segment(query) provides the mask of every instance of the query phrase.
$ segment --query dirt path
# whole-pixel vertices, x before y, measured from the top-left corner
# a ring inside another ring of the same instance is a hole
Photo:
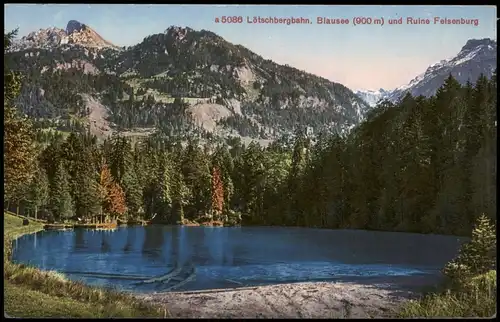
[[[415,277],[402,278],[398,277],[367,281],[362,283],[338,282],[297,283],[224,290],[216,290],[192,292],[175,292],[160,294],[137,295],[142,299],[159,303],[163,303],[167,306],[174,317],[199,318],[349,318],[390,317],[400,303],[415,295],[415,286],[430,283]]]

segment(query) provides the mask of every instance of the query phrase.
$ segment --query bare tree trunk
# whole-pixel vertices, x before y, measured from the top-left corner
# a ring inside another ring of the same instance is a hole
[[[39,206],[35,205],[34,216],[36,221],[37,217],[38,207]]]

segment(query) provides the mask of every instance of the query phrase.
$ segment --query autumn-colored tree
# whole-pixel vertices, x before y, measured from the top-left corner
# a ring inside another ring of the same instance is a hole
[[[224,205],[224,187],[219,168],[214,166],[212,169],[212,177],[211,184],[212,192],[211,196],[212,204],[212,213],[219,217],[222,212]]]
[[[103,211],[110,214],[117,215],[123,215],[127,210],[125,197],[125,193],[118,183],[116,183],[111,175],[110,169],[106,163],[103,163],[101,170],[100,181],[101,191],[101,195],[103,202]]]
[[[229,210],[231,206],[231,200],[234,194],[234,186],[233,181],[231,176],[234,170],[234,164],[233,159],[228,149],[227,145],[223,144],[225,145],[220,145],[216,148],[215,153],[212,154],[212,166],[219,167],[220,171],[224,189],[224,206],[225,210]]]

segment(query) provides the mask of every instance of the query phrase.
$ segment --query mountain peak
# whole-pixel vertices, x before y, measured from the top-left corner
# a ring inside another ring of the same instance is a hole
[[[496,42],[493,40],[489,38],[485,38],[481,39],[471,39],[467,41],[467,42],[462,49],[462,51],[470,50],[478,47],[482,45],[487,45],[496,46]]]
[[[451,58],[440,61],[429,66],[425,72],[419,75],[407,84],[398,88],[391,93],[390,100],[395,101],[409,92],[414,96],[418,96],[422,95],[428,97],[432,96],[450,74],[461,84],[466,84],[467,81],[475,82],[481,74],[489,78],[493,73],[496,68],[497,58],[497,45],[496,41],[489,38],[468,40],[457,55]]]
[[[184,27],[176,26],[172,25],[166,29],[164,33],[179,40],[181,40],[189,33],[193,31],[194,30],[188,27]]]
[[[77,32],[79,32],[86,28],[86,25],[79,22],[80,21],[74,20],[70,20],[67,25],[66,29],[66,33],[69,35],[76,31]]]
[[[94,30],[89,26],[78,21],[74,20],[70,20],[67,25],[66,30],[66,34],[68,35],[70,43],[81,44],[79,45],[94,47],[116,47],[111,43],[107,41]]]

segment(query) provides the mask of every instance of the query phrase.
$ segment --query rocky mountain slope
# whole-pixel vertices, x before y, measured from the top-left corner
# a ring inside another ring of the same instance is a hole
[[[117,48],[116,46],[102,38],[99,34],[90,27],[75,20],[69,21],[65,30],[54,27],[40,30],[32,32],[14,43],[11,51],[19,51],[24,49],[41,48],[49,49],[61,45],[69,44],[72,45],[79,45],[87,47],[104,48],[108,47],[113,48]]]
[[[464,84],[468,81],[474,84],[481,73],[490,78],[495,70],[497,65],[497,42],[487,38],[485,39],[475,39],[469,40],[455,57],[443,60],[428,67],[426,71],[416,77],[407,84],[389,91],[358,91],[355,93],[372,107],[376,101],[383,99],[387,99],[391,101],[396,101],[401,98],[407,93],[411,93],[414,96],[422,95],[428,97],[434,95],[439,87],[441,87],[445,80],[450,74],[462,84]]]
[[[361,122],[369,106],[345,86],[291,67],[277,64],[264,58],[240,45],[236,45],[207,30],[196,31],[189,28],[170,27],[163,33],[148,36],[138,45],[119,49],[104,39],[87,25],[71,20],[65,30],[54,28],[38,31],[20,39],[7,57],[9,64],[26,75],[19,106],[27,113],[39,119],[72,126],[79,122],[84,124],[91,115],[90,123],[101,124],[105,130],[96,134],[143,129],[155,129],[167,135],[176,135],[188,133],[226,135],[239,135],[245,137],[272,139],[282,134],[309,127],[316,133],[320,131],[344,131]],[[94,112],[97,105],[101,113]]]

